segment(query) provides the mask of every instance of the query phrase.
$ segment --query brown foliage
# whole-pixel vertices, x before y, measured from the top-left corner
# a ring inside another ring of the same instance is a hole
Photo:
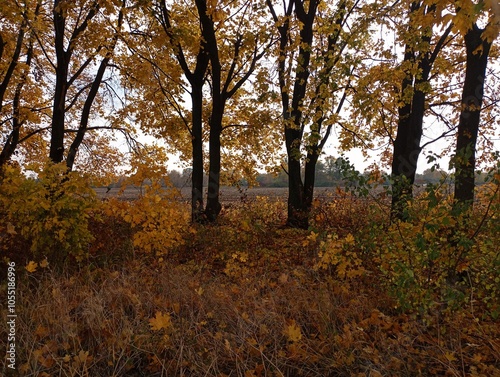
[[[452,312],[433,310],[424,314],[411,310],[402,310],[385,289],[384,277],[367,251],[356,250],[363,270],[360,275],[338,274],[338,264],[326,270],[313,268],[318,264],[318,252],[328,242],[334,243],[334,229],[338,227],[349,231],[337,236],[342,245],[334,250],[349,257],[360,243],[370,239],[358,213],[363,208],[368,212],[369,204],[345,198],[319,204],[315,211],[323,216],[315,220],[315,231],[288,229],[282,226],[286,219],[286,203],[262,198],[229,206],[223,211],[218,225],[197,226],[181,244],[172,247],[160,257],[152,253],[134,255],[131,230],[124,222],[110,217],[100,220],[103,227],[94,228],[92,221],[89,229],[96,233],[88,265],[73,272],[56,273],[47,267],[28,273],[18,266],[17,346],[18,370],[22,376],[70,375],[149,376],[173,375],[198,376],[428,376],[432,375],[469,376],[494,376],[500,372],[499,320],[479,316],[466,305]],[[1,339],[6,339],[4,323],[1,328]],[[1,289],[1,300],[5,301],[5,290]],[[5,319],[6,309],[2,307],[1,314]]]

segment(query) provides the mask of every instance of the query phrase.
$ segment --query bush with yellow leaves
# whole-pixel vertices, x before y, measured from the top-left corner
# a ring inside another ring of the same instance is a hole
[[[348,279],[363,275],[365,271],[359,254],[355,248],[356,243],[353,235],[349,233],[346,237],[339,239],[337,235],[328,235],[325,240],[320,242],[319,247],[319,260],[316,265],[316,269],[327,269],[334,268],[336,276],[341,279]]]
[[[38,260],[46,259],[55,264],[63,263],[70,255],[78,261],[84,260],[88,252],[88,247],[93,238],[88,228],[88,221],[97,204],[94,192],[89,185],[87,180],[76,172],[68,172],[64,164],[48,164],[42,171],[36,171],[37,178],[29,178],[14,166],[6,166],[3,171],[3,175],[0,182],[0,208],[3,215],[0,220],[1,248],[4,252],[14,249],[16,244],[22,243],[28,245],[30,254],[25,256]],[[25,254],[29,250],[23,250]]]
[[[108,216],[116,217],[124,221],[131,226],[133,234],[132,241],[135,248],[142,252],[163,255],[170,249],[183,243],[186,232],[191,230],[189,223],[190,217],[187,206],[181,202],[178,191],[170,185],[167,179],[167,170],[163,163],[167,160],[163,149],[152,147],[144,153],[133,158],[131,171],[127,172],[128,178],[122,182],[122,194],[126,187],[134,186],[139,190],[138,198],[132,201],[126,201],[119,198],[113,198],[104,204],[104,213]]]

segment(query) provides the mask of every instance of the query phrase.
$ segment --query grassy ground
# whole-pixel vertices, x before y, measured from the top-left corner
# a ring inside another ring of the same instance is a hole
[[[248,198],[225,207],[218,225],[194,226],[182,234],[183,240],[174,246],[145,253],[133,245],[131,226],[112,216],[103,216],[90,223],[94,239],[89,247],[90,257],[82,263],[68,263],[58,270],[51,264],[27,271],[19,258],[16,270],[16,371],[11,373],[4,358],[0,367],[2,375],[43,376],[429,376],[500,376],[500,325],[493,313],[495,304],[478,289],[466,291],[472,297],[452,307],[449,301],[427,306],[424,298],[405,309],[392,290],[390,279],[402,276],[383,274],[384,257],[396,252],[385,244],[395,245],[402,250],[407,247],[384,237],[392,235],[385,207],[346,196],[316,200],[310,231],[284,228],[286,203],[282,200]],[[0,327],[2,350],[7,338],[6,320],[2,320]],[[0,301],[6,303],[6,283],[1,286]],[[476,271],[471,262],[468,276],[474,281]],[[7,307],[1,305],[1,318],[7,318]],[[498,237],[485,232],[485,238],[496,242]],[[441,294],[429,288],[429,294]],[[407,231],[400,227],[394,233]],[[23,243],[17,245],[21,254]]]

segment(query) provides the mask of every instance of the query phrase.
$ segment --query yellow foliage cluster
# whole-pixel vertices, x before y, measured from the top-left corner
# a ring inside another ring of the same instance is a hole
[[[64,164],[48,165],[42,170],[37,172],[37,178],[28,178],[18,169],[12,166],[6,166],[3,171],[3,177],[0,183],[0,208],[3,215],[0,221],[0,231],[7,235],[7,242],[1,246],[5,251],[15,237],[21,237],[29,243],[31,251],[36,259],[42,259],[46,257],[50,260],[62,262],[69,254],[80,261],[85,257],[88,251],[88,244],[94,239],[88,228],[89,217],[97,207],[94,191],[90,187],[85,178],[74,172],[68,173]]]
[[[348,235],[341,239],[339,239],[337,235],[328,235],[326,240],[320,242],[319,249],[319,260],[316,265],[316,269],[328,269],[333,266],[335,267],[335,274],[341,279],[349,278],[348,279],[363,275],[365,271],[362,265],[362,261],[357,250],[354,249],[355,244],[355,240],[352,234],[349,233]]]
[[[177,190],[168,185],[166,168],[163,162],[167,159],[165,151],[161,148],[153,146],[142,154],[133,158],[131,170],[127,172],[128,178],[122,182],[122,193],[127,186],[136,186],[140,192],[139,197],[133,201],[125,201],[114,197],[104,204],[104,213],[108,216],[120,218],[131,226],[133,231],[133,244],[139,251],[161,255],[165,254],[167,250],[183,243],[185,232],[191,230],[189,225],[190,215],[186,207],[180,200]]]
[[[128,179],[123,182],[125,187],[135,186],[142,192],[136,200],[128,201],[115,198],[105,201],[97,200],[95,192],[90,186],[88,177],[84,177],[75,172],[68,172],[64,164],[48,165],[42,170],[34,169],[35,178],[30,178],[18,168],[11,166],[5,166],[0,182],[0,210],[4,214],[0,219],[0,249],[7,258],[19,258],[26,262],[28,271],[33,272],[46,261],[55,266],[60,266],[70,257],[80,263],[100,251],[107,253],[114,248],[108,243],[117,241],[117,237],[122,237],[125,243],[132,244],[136,250],[157,255],[164,254],[171,248],[183,243],[185,234],[191,230],[189,223],[189,209],[179,198],[175,189],[165,186],[163,178],[167,173],[161,165],[162,157],[161,151],[154,150],[142,157],[133,160],[134,164]],[[127,230],[121,234],[114,229],[102,229],[103,224],[119,224]],[[123,247],[117,252],[124,253]]]
[[[137,199],[133,201],[126,201],[115,198],[110,199],[104,206],[104,213],[108,216],[117,217],[131,225],[133,232],[133,244],[139,250],[148,253],[154,253],[158,255],[166,254],[167,250],[183,243],[185,231],[190,229],[189,222],[190,218],[188,210],[178,199],[173,191],[162,187],[158,182],[154,182],[149,186],[145,187],[145,192]]]

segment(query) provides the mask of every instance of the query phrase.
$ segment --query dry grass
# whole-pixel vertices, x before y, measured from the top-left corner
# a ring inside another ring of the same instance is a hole
[[[24,376],[393,376],[500,376],[500,350],[498,322],[488,318],[477,318],[465,309],[449,315],[435,312],[424,317],[397,310],[394,302],[382,288],[381,277],[374,268],[362,276],[352,279],[338,279],[332,272],[315,270],[319,240],[311,238],[311,232],[283,228],[285,204],[279,201],[257,199],[226,208],[218,226],[200,226],[185,243],[165,256],[136,255],[127,241],[127,229],[110,220],[94,243],[92,264],[56,272],[47,267],[30,274],[18,266],[17,309],[17,372]],[[315,211],[313,225],[317,232],[362,232],[367,219],[359,213],[370,213],[370,204],[345,198],[318,205]],[[0,343],[6,340],[5,321],[1,321]],[[377,221],[385,221],[378,208],[371,217]],[[3,359],[0,369],[5,376],[9,372]],[[0,300],[5,303],[5,290],[2,285]],[[6,319],[6,308],[2,305],[0,315]],[[128,249],[120,256],[120,249]]]

